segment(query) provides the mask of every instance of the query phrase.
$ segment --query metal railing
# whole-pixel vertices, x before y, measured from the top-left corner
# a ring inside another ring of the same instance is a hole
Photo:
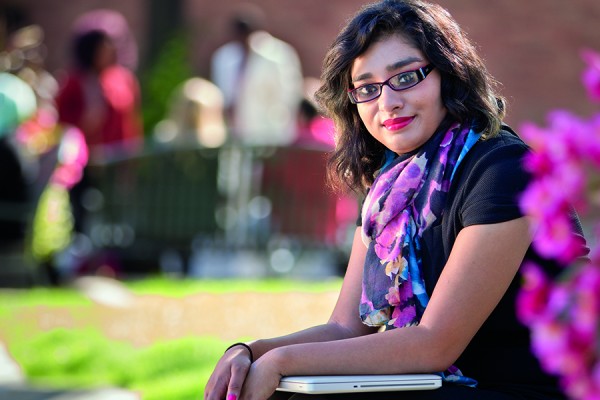
[[[167,249],[178,254],[182,259],[184,273],[189,273],[189,262],[193,252],[219,249],[223,254],[248,251],[270,254],[283,248],[297,254],[309,251],[318,251],[336,255],[346,255],[349,245],[349,232],[353,227],[356,216],[356,201],[351,197],[341,197],[329,191],[325,184],[325,150],[306,147],[271,147],[267,148],[227,146],[217,149],[195,148],[179,148],[161,149],[88,167],[92,190],[84,197],[89,211],[86,225],[93,242],[98,249],[118,249],[132,267],[132,258],[147,266],[156,263]]]

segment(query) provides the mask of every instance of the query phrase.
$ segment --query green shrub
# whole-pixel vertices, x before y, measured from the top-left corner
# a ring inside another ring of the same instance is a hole
[[[47,387],[75,389],[105,386],[121,387],[141,393],[143,400],[163,399],[176,400],[201,399],[204,386],[213,368],[229,343],[212,337],[191,337],[159,342],[145,348],[137,348],[128,343],[109,339],[99,331],[92,329],[66,329],[62,328],[38,332],[39,326],[38,321],[17,319],[33,307],[59,308],[77,315],[90,312],[93,303],[79,292],[71,288],[36,288],[25,290],[0,290],[0,331],[8,346],[10,353],[20,365],[31,383]],[[306,292],[339,290],[341,279],[319,282],[302,282],[290,280],[174,280],[155,278],[123,283],[134,293],[181,297],[198,293],[262,292],[273,293],[293,290]]]
[[[200,368],[211,364],[222,355],[224,348],[222,343],[216,339],[200,338],[185,338],[176,340],[162,342],[158,342],[138,353],[136,357],[135,362],[130,369],[130,374],[133,381],[139,381],[151,379],[169,374],[174,374],[188,370]]]
[[[68,330],[61,328],[49,331],[38,335],[28,342],[21,343],[12,349],[13,355],[19,363],[30,380],[42,384],[48,384],[54,387],[83,388],[106,385],[119,386],[127,380],[126,372],[128,363],[134,355],[134,349],[128,344],[108,340],[98,332],[90,329],[86,330]]]
[[[143,400],[162,400],[166,399],[181,400],[195,400],[203,398],[204,390],[204,386],[213,368],[195,368],[177,371],[176,373],[167,373],[161,376],[158,376],[153,379],[136,382],[128,388],[132,390],[141,393]]]
[[[144,130],[147,134],[151,133],[154,127],[160,120],[164,118],[168,108],[168,103],[171,97],[172,92],[180,83],[193,76],[192,69],[186,49],[188,48],[187,39],[184,33],[178,33],[166,42],[157,57],[149,68],[141,74],[140,80],[142,99],[142,113]]]
[[[80,389],[105,386],[122,387],[142,394],[143,400],[160,399],[184,400],[201,398],[205,384],[214,366],[226,347],[226,343],[214,338],[186,338],[156,343],[146,348],[137,349],[128,344],[110,340],[93,330],[68,330],[60,328],[39,334],[32,340],[14,347],[11,351],[16,360],[22,367],[29,381],[35,384],[56,388]]]
[[[135,294],[142,295],[152,294],[173,297],[181,297],[201,293],[208,293],[215,294],[249,292],[260,293],[275,293],[294,292],[317,293],[331,291],[339,291],[342,283],[342,278],[334,277],[317,281],[311,280],[283,279],[272,278],[268,279],[166,279],[162,277],[151,277],[136,281],[125,282],[126,287]]]

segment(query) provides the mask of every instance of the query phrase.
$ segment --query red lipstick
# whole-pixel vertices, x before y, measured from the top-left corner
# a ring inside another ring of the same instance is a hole
[[[411,123],[414,118],[415,117],[399,117],[397,118],[389,119],[383,122],[383,125],[389,130],[399,130],[405,127]]]

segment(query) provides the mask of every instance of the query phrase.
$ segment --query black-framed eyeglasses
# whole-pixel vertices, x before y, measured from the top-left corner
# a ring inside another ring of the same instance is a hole
[[[380,83],[371,83],[347,90],[351,102],[355,104],[367,102],[371,101],[377,98],[381,95],[383,86],[386,85],[395,91],[402,91],[413,87],[425,79],[430,72],[434,69],[434,65],[430,64],[415,70],[402,72],[391,77],[385,81]]]

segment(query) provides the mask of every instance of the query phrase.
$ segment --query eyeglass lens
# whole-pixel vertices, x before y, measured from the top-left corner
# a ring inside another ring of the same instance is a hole
[[[349,90],[350,99],[355,103],[360,103],[373,100],[381,95],[383,85],[387,85],[392,89],[396,91],[406,90],[416,85],[424,79],[433,68],[430,64],[417,70],[403,72],[393,76],[384,82],[380,83],[375,83],[363,85],[355,89]]]

